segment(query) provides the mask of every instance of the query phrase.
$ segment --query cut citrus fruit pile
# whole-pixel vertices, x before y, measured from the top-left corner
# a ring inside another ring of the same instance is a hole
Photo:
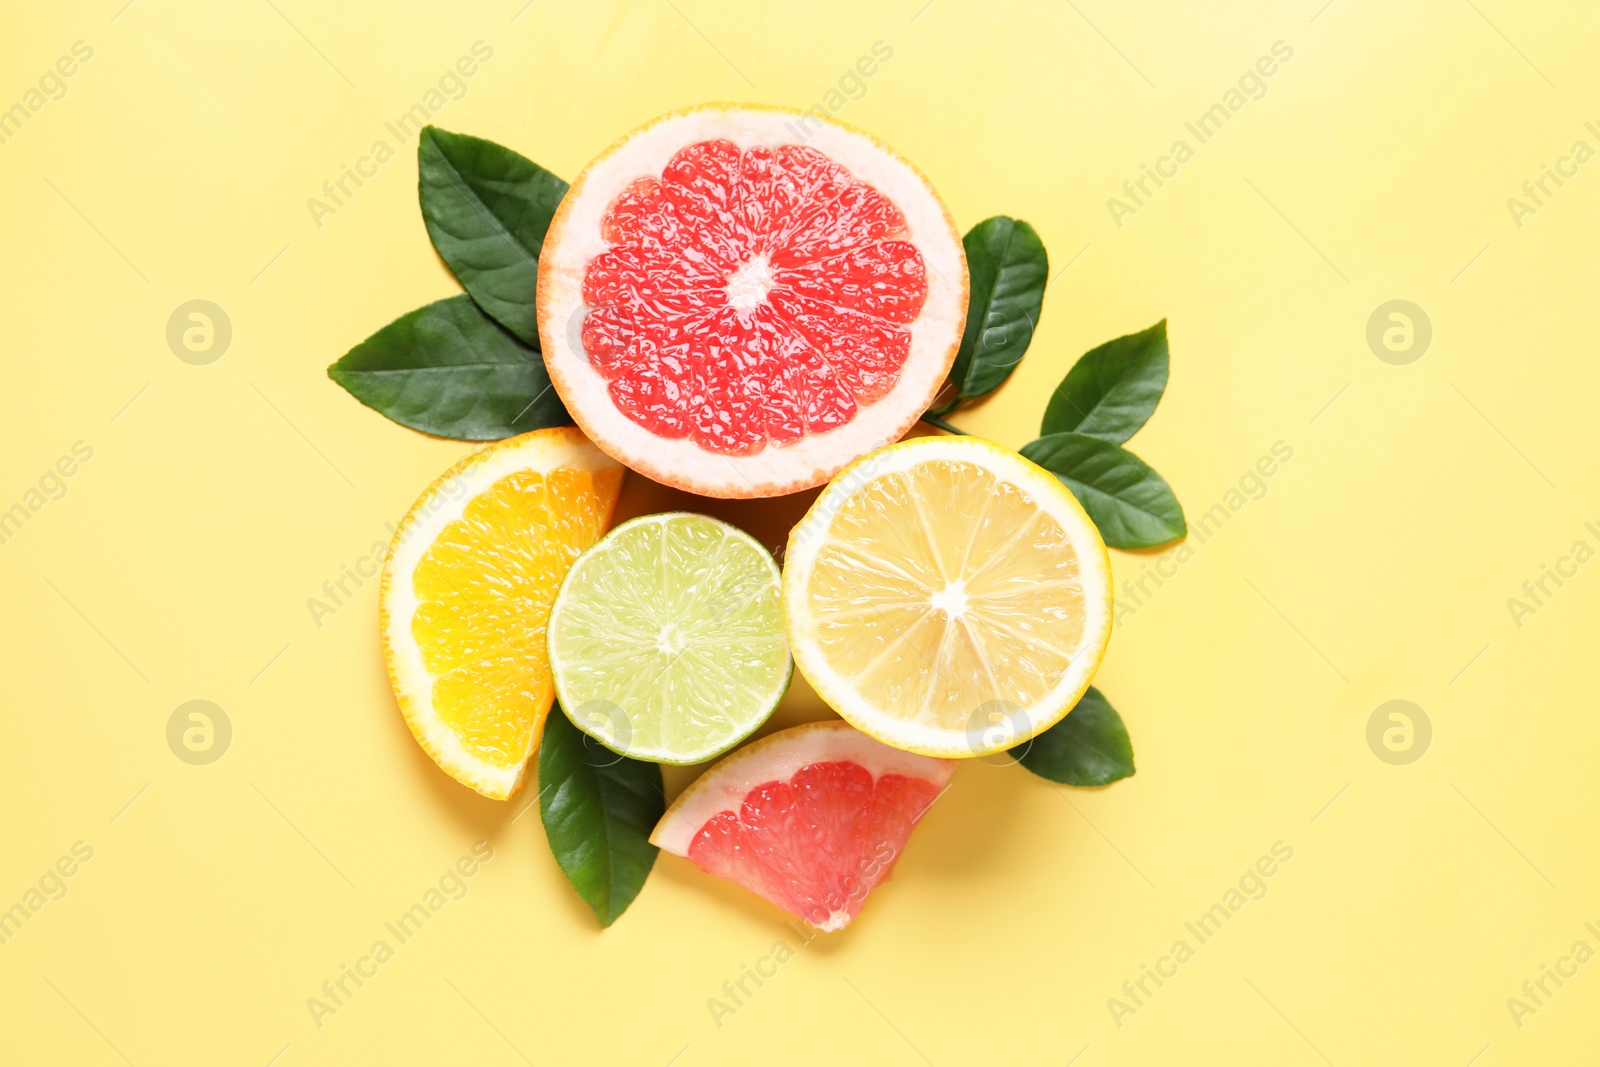
[[[724,759],[699,778],[668,809],[649,839],[660,848],[691,860],[706,871],[743,886],[825,931],[838,930],[856,916],[872,889],[888,878],[918,821],[947,785],[956,764],[889,748],[840,721],[807,724],[773,734]]]
[[[489,797],[504,799],[519,789],[553,698],[544,631],[557,587],[574,560],[606,531],[620,487],[624,470],[572,428],[555,428],[511,438],[475,454],[446,472],[418,499],[397,529],[384,571],[380,596],[381,632],[389,672],[400,708],[419,743],[451,776]]]
[[[644,516],[620,525],[575,562],[563,582],[549,621],[549,651],[555,686],[564,710],[576,725],[616,752],[641,760],[678,764],[705,761],[727,750],[764,722],[788,687],[793,665],[783,633],[779,571],[770,554],[747,533],[707,516],[684,512]]]
[[[902,436],[928,406],[946,378],[961,339],[969,295],[961,237],[936,193],[912,166],[868,135],[828,122],[796,146],[796,111],[747,106],[711,105],[661,118],[619,141],[576,178],[552,220],[540,254],[537,293],[539,332],[549,377],[579,426],[600,448],[649,477],[705,496],[767,497],[819,485],[857,456]]]
[[[847,720],[883,742],[928,755],[966,757],[1007,749],[1052,725],[1070,711],[1100,664],[1110,632],[1112,598],[1106,549],[1093,523],[1059,479],[1010,451],[972,437],[923,437],[891,446],[867,457],[834,480],[791,534],[785,561],[784,602],[787,629],[797,665],[816,691]]]
[[[999,389],[1030,344],[1051,272],[1044,244],[1027,221],[994,214],[963,236],[921,172],[873,137],[808,111],[712,103],[663,116],[615,142],[570,183],[493,141],[427,128],[419,141],[419,197],[434,249],[467,291],[399,317],[328,369],[335,382],[398,423],[433,434],[484,440],[571,418],[577,425],[513,436],[457,465],[419,497],[391,544],[380,592],[382,641],[397,701],[417,740],[448,774],[493,799],[514,794],[540,746],[540,818],[554,859],[603,927],[616,919],[641,890],[662,848],[829,931],[847,926],[893,869],[920,819],[948,785],[958,759],[1008,751],[1023,768],[1058,785],[1103,785],[1135,773],[1126,726],[1098,691],[1042,742],[1017,748],[1068,717],[1100,665],[1113,623],[1109,560],[1096,518],[1116,547],[1145,548],[1185,534],[1181,506],[1162,479],[1121,445],[1149,419],[1168,377],[1166,322],[1090,350],[1065,377],[1023,455],[965,434],[941,418]],[[827,484],[789,536],[782,572],[762,542],[724,521],[688,512],[641,515],[608,531],[626,469],[689,493],[722,498],[770,498]],[[846,720],[789,728],[731,753],[774,714],[798,666],[818,696]],[[1093,488],[1110,462],[1142,474],[1147,492],[1132,512]],[[692,765],[721,757],[668,808],[664,764]],[[900,441],[920,418],[955,435]],[[1135,383],[1127,403],[1106,401],[1110,380]]]

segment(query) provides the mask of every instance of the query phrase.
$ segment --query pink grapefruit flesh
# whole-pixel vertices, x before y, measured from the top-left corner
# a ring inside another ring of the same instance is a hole
[[[538,294],[541,340],[552,381],[579,425],[604,451],[655,479],[710,496],[769,496],[820,484],[851,460],[902,435],[938,393],[959,345],[967,304],[966,266],[959,236],[935,193],[911,166],[866,135],[830,123],[799,139],[794,113],[769,108],[710,106],[660,119],[613,146],[575,182],[553,220],[541,255]]]
[[[737,883],[823,930],[839,930],[856,916],[872,889],[887,879],[919,820],[947,785],[956,762],[916,755],[883,745],[841,721],[808,724],[776,733],[734,753],[710,769],[672,804],[650,838],[662,849],[687,858],[707,872]]]

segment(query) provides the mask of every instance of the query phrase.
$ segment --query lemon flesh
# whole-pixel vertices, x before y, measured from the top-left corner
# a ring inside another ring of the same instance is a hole
[[[1077,699],[1103,654],[1110,623],[1109,571],[1104,547],[1091,521],[1057,479],[1011,452],[970,439],[922,438],[877,452],[840,476],[792,535],[784,588],[790,637],[801,672],[843,716],[882,741],[932,755],[980,755],[1018,743],[1061,718]]]

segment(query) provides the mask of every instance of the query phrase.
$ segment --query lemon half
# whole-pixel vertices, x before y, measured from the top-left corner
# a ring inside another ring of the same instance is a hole
[[[1016,745],[1061,720],[1084,693],[1104,654],[1113,620],[1109,560],[1099,531],[1069,490],[1053,475],[1009,450],[976,438],[936,436],[913,439],[873,452],[838,474],[791,533],[785,560],[783,598],[786,628],[796,665],[820,696],[853,725],[885,743],[927,755],[955,758],[990,754]]]

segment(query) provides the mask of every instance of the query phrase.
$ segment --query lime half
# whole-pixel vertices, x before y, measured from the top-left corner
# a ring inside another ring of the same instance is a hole
[[[556,694],[571,721],[612,750],[635,759],[674,764],[698,763],[727,751],[766,721],[787,688],[793,666],[783,628],[780,572],[769,552],[748,534],[716,519],[692,513],[665,513],[624,522],[585,552],[570,568],[556,597],[548,628],[549,654]]]

